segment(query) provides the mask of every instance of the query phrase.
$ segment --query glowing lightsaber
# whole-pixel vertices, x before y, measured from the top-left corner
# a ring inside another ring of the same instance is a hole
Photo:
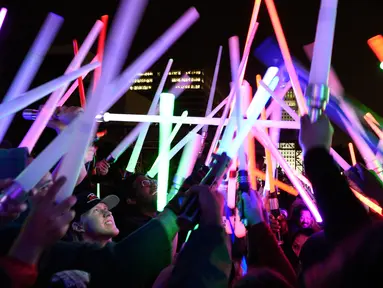
[[[199,134],[194,134],[194,137],[192,137],[183,150],[181,158],[178,166],[177,171],[173,179],[173,183],[168,196],[168,201],[170,201],[176,194],[186,178],[191,175],[192,172],[198,157],[199,152],[201,148],[202,142],[202,136]],[[149,171],[148,174],[150,177]],[[153,177],[156,175],[152,176]]]
[[[183,123],[185,122],[181,121],[177,123],[176,124],[176,125],[172,131],[171,131],[170,135],[166,138],[167,140],[166,146],[170,146],[175,137],[179,131]],[[170,121],[171,117],[167,116],[166,115],[165,121],[159,123],[161,124],[165,124],[169,123],[174,124]],[[157,163],[162,156],[160,153],[157,158],[154,162],[152,166],[153,167],[157,165]],[[147,173],[148,176],[152,178],[153,178],[157,175],[151,172],[151,168]],[[186,119],[187,115],[188,115],[188,111],[184,111],[181,116],[181,119]],[[165,152],[165,149],[163,153],[169,153],[169,151],[167,149]],[[162,117],[162,115],[159,116]]]
[[[0,14],[0,30],[3,24],[7,13],[7,9],[3,7],[2,9],[1,7]]]
[[[133,151],[128,163],[126,170],[127,171],[131,173],[134,173],[144,142],[145,139],[149,128],[151,123],[147,123],[142,129],[141,133],[140,133],[138,138],[133,149]],[[163,90],[165,83],[173,62],[173,59],[169,59],[163,75],[160,82],[155,94],[148,112],[148,115],[154,115],[156,111],[160,96]]]
[[[168,156],[170,148],[169,137],[171,133],[172,125],[170,121],[160,123],[159,127],[160,131],[159,148],[159,161],[158,161],[160,168],[158,172],[158,176],[157,205],[157,211],[162,212],[167,203],[168,182],[169,174],[169,166]],[[168,93],[161,93],[160,100],[160,115],[166,119],[172,116],[174,111],[174,107],[175,95]]]
[[[5,104],[10,101],[18,98],[26,91],[32,82],[44,58],[55,37],[63,22],[63,18],[53,13],[49,13],[39,33],[27,55],[25,58],[12,83],[4,97],[3,104]],[[0,121],[0,141],[1,143],[14,117],[13,113],[17,111],[7,113],[6,117],[2,115],[2,119]]]
[[[348,146],[352,162],[352,164],[354,167],[357,163],[355,153],[353,144],[350,142],[349,141]]]
[[[85,89],[84,87],[83,78],[81,77],[79,77],[77,82],[78,82],[79,91],[80,101],[80,105],[83,109],[85,107],[86,103]],[[74,42],[73,43],[74,55],[76,56],[78,53],[79,52],[78,47],[78,43],[76,39],[72,41]],[[100,62],[101,64],[101,61]]]
[[[173,43],[198,19],[199,15],[195,9],[191,8],[174,24],[150,47],[129,67],[125,71],[119,79],[109,85],[115,89],[111,96],[106,98],[98,112],[107,111],[129,88],[136,77],[138,73],[142,73],[157,61]],[[67,138],[72,136],[74,126],[75,127],[83,115],[80,115],[46,147],[26,169],[14,180],[14,184],[5,191],[6,197],[2,198],[18,199],[24,195],[25,191],[30,191],[53,165],[67,152],[69,145]],[[85,72],[81,71],[82,73],[72,78],[75,79]]]
[[[99,61],[91,64],[86,65],[77,70],[70,73],[57,78],[46,83],[33,89],[10,101],[0,104],[0,119],[17,112],[23,109],[29,105],[39,100],[68,82],[70,82],[76,79],[81,75],[94,69],[100,65]]]
[[[142,127],[142,123],[158,123],[170,121],[175,124],[179,123],[191,125],[209,125],[216,126],[220,125],[220,118],[205,117],[188,117],[184,118],[180,116],[173,116],[168,119],[165,119],[158,115],[132,114],[121,114],[106,113],[97,116],[97,120],[101,122],[137,122]],[[283,121],[261,120],[255,120],[254,125],[262,127],[277,127],[281,129],[300,129],[300,123],[292,121]],[[227,119],[224,123],[224,125],[228,125],[229,119]],[[249,120],[244,120],[243,123],[249,122]]]
[[[221,58],[222,54],[222,46],[220,46],[219,49],[213,78],[210,90],[209,97],[206,110],[205,117],[209,114],[210,114],[212,109],[214,97],[216,89],[216,87],[218,76],[220,65]],[[208,130],[208,125],[205,125],[202,129],[202,143],[201,147],[200,156],[203,152],[204,146],[207,136]]]
[[[27,133],[24,137],[19,146],[20,147],[27,147],[29,150],[31,152],[45,128],[47,124],[56,110],[58,102],[65,92],[68,87],[70,83],[68,82],[52,93],[42,108],[38,116],[31,126]],[[81,65],[93,44],[103,25],[101,21],[97,21],[94,25],[78,51],[77,55],[74,57],[64,73],[66,75],[75,70]]]
[[[108,15],[104,15],[100,18],[103,23],[103,27],[99,36],[98,41],[97,54],[96,56],[101,65],[104,57],[104,51],[108,22],[109,18]],[[101,76],[102,68],[102,66],[95,70],[93,84],[93,90],[95,90],[98,84],[99,80]]]
[[[367,42],[369,46],[372,50],[380,62],[380,67],[383,71],[383,36],[381,35],[377,35],[369,39],[368,40]]]
[[[146,7],[148,1],[138,0],[124,0],[121,3],[116,15],[111,32],[106,44],[105,61],[99,83],[95,91],[91,95],[90,99],[82,117],[80,119],[71,138],[67,140],[72,143],[60,166],[57,177],[66,176],[67,180],[60,189],[56,197],[56,201],[61,202],[71,195],[76,184],[83,162],[84,157],[91,142],[96,132],[97,127],[95,117],[100,107],[100,103],[105,96],[108,97],[111,89],[110,83],[120,72],[132,43],[136,31]]]
[[[273,0],[265,0],[267,8],[276,36],[284,61],[287,70],[289,75],[296,98],[300,112],[303,115],[307,114],[307,108],[304,99],[302,91],[296,71],[293,64],[292,60],[287,43],[282,27],[275,5]]]

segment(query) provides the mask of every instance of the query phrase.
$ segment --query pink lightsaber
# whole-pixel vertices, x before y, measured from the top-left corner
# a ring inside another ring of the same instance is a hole
[[[69,83],[67,83],[58,89],[49,97],[47,101],[42,108],[40,112],[27,133],[24,137],[19,146],[20,147],[27,147],[30,153],[32,151],[39,138],[56,110],[58,102],[65,92],[69,85]],[[101,30],[103,26],[102,22],[98,20],[93,27],[81,46],[77,55],[73,59],[69,65],[64,73],[66,75],[74,70],[78,69],[85,58],[97,37]]]
[[[110,86],[115,88],[118,83],[118,86],[103,103],[98,112],[106,111],[130,88],[131,84],[136,78],[138,73],[142,73],[155,63],[179,37],[198,19],[199,14],[193,7],[184,15],[171,27],[167,31],[167,32],[150,47],[129,67],[125,71],[119,80],[115,80]],[[72,135],[74,127],[79,123],[80,116],[76,119],[41,152],[38,156],[15,180],[15,185],[6,192],[11,195],[16,191],[28,191],[32,189],[45,174],[48,170],[52,168],[69,149],[69,144],[67,140]],[[79,77],[79,75],[75,75],[73,80]],[[137,137],[140,132],[138,128],[138,133],[134,136]]]
[[[112,88],[109,84],[120,72],[133,41],[134,36],[140,23],[147,4],[147,0],[124,0],[121,3],[112,26],[111,32],[107,40],[101,75],[99,82],[95,90],[91,95],[84,113],[80,119],[71,138],[66,141],[70,141],[71,145],[59,168],[57,177],[66,176],[67,180],[61,188],[56,197],[56,201],[61,202],[71,195],[77,183],[77,179],[84,164],[83,161],[88,148],[96,132],[97,127],[95,117],[100,108],[100,104],[103,98],[108,97]]]
[[[93,70],[100,65],[99,61],[91,64],[86,65],[77,70],[70,73],[57,78],[48,82],[29,91],[10,101],[0,104],[0,119],[17,112],[23,109],[29,105],[39,100],[67,83],[69,83],[85,73]]]
[[[271,152],[273,156],[279,163],[294,186],[298,191],[304,202],[311,212],[313,216],[318,223],[322,222],[322,219],[319,213],[318,209],[313,201],[304,188],[301,183],[295,176],[293,170],[283,157],[268,135],[261,129],[256,128],[257,132],[255,136],[260,140],[262,145]]]
[[[281,85],[280,84],[277,90],[276,88],[276,92],[273,95],[279,99],[283,99],[286,94],[291,88],[291,83],[289,80],[288,82]],[[266,116],[267,118],[271,116],[271,115],[275,109],[280,109],[280,107],[279,103],[275,100],[273,100],[266,110]],[[273,99],[275,98],[272,95]]]
[[[3,24],[7,13],[7,9],[3,7],[2,9],[1,7],[0,14],[0,30]]]
[[[28,89],[34,78],[44,58],[63,22],[63,18],[53,13],[49,13],[38,35],[23,62],[4,98],[3,103],[10,101],[18,97]],[[0,141],[1,143],[12,121],[14,116],[12,113],[8,113],[6,117],[0,121]]]
[[[273,0],[265,0],[265,1],[276,36],[278,42],[280,47],[281,51],[285,64],[287,70],[289,75],[299,108],[301,114],[304,115],[308,113],[308,111],[304,99],[302,90],[299,81],[297,74],[295,70],[289,50],[285,36],[282,27],[275,5]]]

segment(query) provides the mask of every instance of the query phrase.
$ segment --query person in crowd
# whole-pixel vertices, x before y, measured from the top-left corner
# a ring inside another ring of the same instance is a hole
[[[76,202],[76,198],[72,196],[68,198],[59,204],[55,203],[54,199],[66,180],[65,178],[60,178],[51,185],[49,189],[41,191],[32,197],[33,203],[33,207],[24,224],[22,229],[6,255],[0,259],[0,267],[3,273],[0,273],[0,282],[2,287],[32,287],[36,281],[38,274],[38,270],[37,266],[44,251],[52,245],[64,235],[69,227],[70,223],[74,219],[75,214],[71,209]]]
[[[299,257],[301,250],[303,246],[310,236],[314,234],[315,232],[315,230],[311,228],[302,228],[295,232],[295,233],[292,237],[291,241],[292,243],[292,247],[291,247],[296,256]]]
[[[88,243],[95,243],[103,247],[109,242],[112,241],[112,238],[118,235],[119,231],[115,224],[114,218],[110,210],[117,206],[120,200],[116,195],[109,195],[101,200],[94,193],[86,192],[86,191],[76,195],[77,201],[76,205],[74,207],[74,211],[76,212],[76,216],[70,227],[70,231],[77,242],[78,241],[82,241]]]
[[[317,121],[312,123],[307,115],[301,118],[301,126],[299,139],[303,152],[305,169],[307,176],[311,183],[314,191],[317,205],[323,220],[323,232],[319,232],[310,237],[303,246],[300,253],[300,257],[302,264],[302,273],[312,266],[324,260],[336,246],[349,236],[370,223],[369,215],[362,205],[352,192],[344,176],[343,177],[329,152],[331,145],[333,133],[333,129],[329,121],[325,115],[321,115]]]
[[[119,235],[115,236],[115,241],[120,241],[147,223],[157,214],[157,182],[153,179],[149,178],[143,174],[135,173],[128,176],[120,182],[115,192],[121,200],[114,212],[115,214],[116,224],[120,231]]]

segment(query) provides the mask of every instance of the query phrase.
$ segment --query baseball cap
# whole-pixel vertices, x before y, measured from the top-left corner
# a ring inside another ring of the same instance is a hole
[[[94,193],[88,192],[83,192],[76,195],[77,201],[74,207],[74,211],[76,212],[75,220],[78,220],[81,216],[81,215],[85,213],[91,209],[95,206],[100,203],[104,203],[108,208],[110,210],[117,206],[120,201],[119,197],[115,195],[109,195],[102,199],[98,198]]]

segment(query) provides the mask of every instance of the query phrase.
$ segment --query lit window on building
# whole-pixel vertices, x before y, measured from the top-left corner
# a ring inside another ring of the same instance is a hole
[[[147,76],[145,77],[149,76],[153,76],[153,72],[146,72],[144,73],[140,73],[137,75],[142,76]]]
[[[137,91],[137,90],[141,91],[150,90],[152,89],[152,86],[148,85],[133,85],[135,86],[131,86],[130,89],[131,90]]]
[[[181,71],[170,71],[168,75],[181,75]]]
[[[139,78],[141,79],[137,79],[133,82],[136,83],[153,83],[153,79],[151,78]]]

